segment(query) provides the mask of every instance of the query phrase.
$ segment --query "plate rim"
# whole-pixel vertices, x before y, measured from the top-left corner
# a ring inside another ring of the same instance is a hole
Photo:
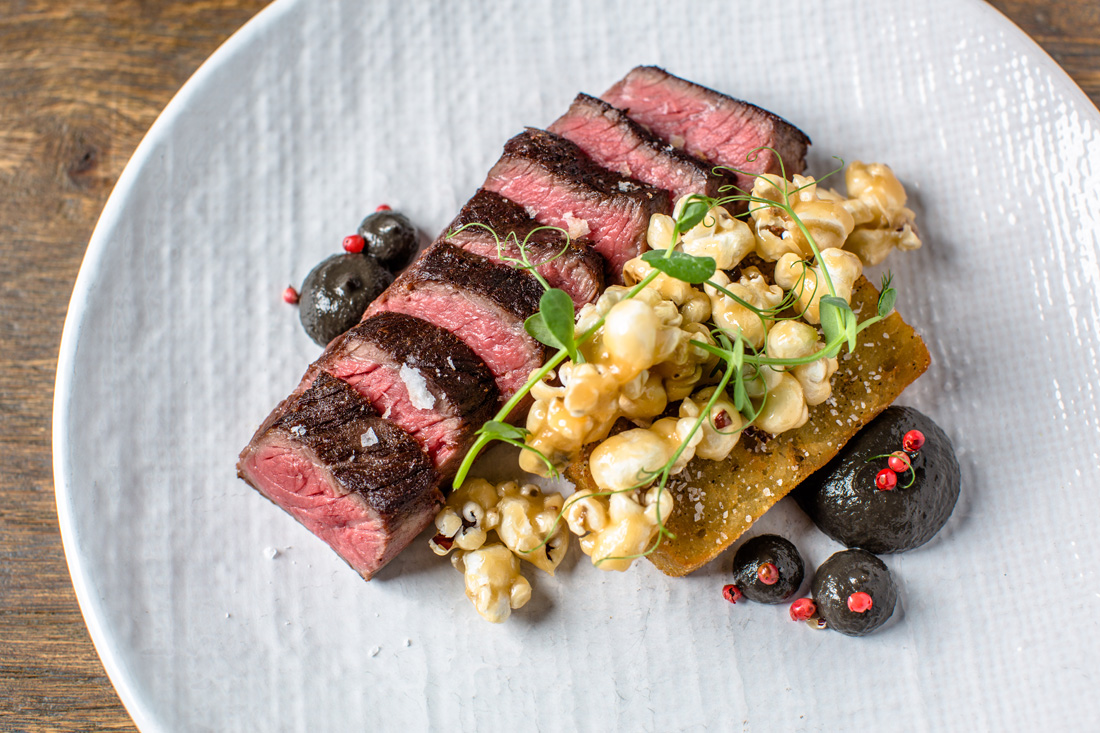
[[[124,167],[107,200],[94,228],[80,266],[67,309],[59,347],[54,387],[51,431],[54,496],[65,559],[80,611],[97,654],[117,695],[138,729],[144,731],[163,731],[168,730],[130,683],[131,676],[105,628],[96,590],[87,576],[77,544],[78,530],[71,508],[68,455],[70,425],[67,415],[76,363],[76,354],[89,296],[110,240],[109,234],[121,217],[121,211],[138,177],[157,145],[214,73],[230,58],[243,49],[302,0],[274,0],[249,19],[210,54],[172,97],[145,134]]]

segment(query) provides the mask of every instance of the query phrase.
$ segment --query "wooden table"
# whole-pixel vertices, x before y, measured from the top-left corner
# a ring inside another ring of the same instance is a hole
[[[166,103],[206,57],[235,30],[268,3],[263,0],[0,0],[0,730],[134,730],[105,674],[82,621],[63,555],[53,496],[50,425],[54,374],[61,332],[71,290],[92,229],[110,191],[135,147]],[[1100,105],[1100,1],[991,0],[1042,45],[1086,91]]]

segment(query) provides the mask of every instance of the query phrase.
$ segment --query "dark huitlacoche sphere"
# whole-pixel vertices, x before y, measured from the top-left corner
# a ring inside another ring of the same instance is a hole
[[[759,535],[748,540],[736,552],[733,564],[734,583],[747,599],[761,603],[778,604],[792,597],[798,590],[804,578],[804,561],[797,549],[791,542],[777,535]],[[773,564],[778,572],[777,582],[769,585],[763,582],[759,574],[760,567],[767,563]]]
[[[394,276],[380,265],[374,257],[361,254],[341,254],[329,257],[314,268],[306,277],[300,292],[299,316],[306,333],[319,345],[324,346],[359,322],[367,307],[393,280]]]
[[[850,548],[857,547],[876,553],[894,553],[916,548],[930,540],[948,520],[959,496],[961,481],[959,465],[949,438],[930,418],[909,407],[890,407],[869,424],[827,465],[802,483],[792,494],[799,505],[825,534]],[[902,437],[915,428],[925,435],[925,443],[918,451],[908,454],[916,477],[911,486],[906,487],[913,475],[907,471],[899,472],[894,489],[883,491],[876,488],[876,475],[888,465],[887,458],[871,458],[902,450]]]
[[[409,264],[416,254],[419,244],[417,233],[415,228],[406,216],[391,210],[382,210],[368,215],[360,224],[358,232],[365,242],[364,252],[375,257],[383,267],[395,272],[400,270]]]
[[[896,605],[897,589],[889,570],[881,560],[868,552],[857,549],[838,552],[825,561],[817,570],[811,585],[812,597],[819,615],[824,619],[829,627],[849,636],[862,636],[879,628],[890,618]],[[867,593],[871,599],[871,607],[861,612],[852,611],[849,606],[849,597],[855,593]]]

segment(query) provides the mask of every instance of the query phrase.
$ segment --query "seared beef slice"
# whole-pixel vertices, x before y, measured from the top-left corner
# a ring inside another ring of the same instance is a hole
[[[583,305],[596,300],[604,286],[603,260],[585,239],[572,240],[559,230],[549,228],[533,219],[523,207],[495,193],[480,188],[441,236],[440,240],[495,261],[514,266],[520,258],[520,243],[524,243],[527,256],[551,287],[562,289],[570,295],[578,309]],[[506,257],[514,262],[505,262]]]
[[[442,476],[452,476],[471,441],[474,431],[493,415],[500,397],[492,373],[470,348],[451,332],[418,318],[397,312],[382,312],[363,321],[331,345],[318,363],[322,370],[347,382],[370,402],[374,409],[412,435],[431,458]]]
[[[806,135],[785,120],[763,109],[677,77],[657,67],[643,66],[634,69],[602,96],[605,101],[622,110],[656,136],[713,165],[725,165],[755,174],[781,172],[780,156],[787,176],[802,172],[805,166],[805,154],[810,141]],[[738,176],[738,186],[751,188],[753,176]],[[773,147],[780,157],[768,150],[754,151],[763,146]]]
[[[530,372],[542,365],[546,348],[530,336],[524,328],[524,321],[538,310],[542,287],[529,273],[493,261],[444,242],[434,245],[389,287],[367,310],[366,318],[385,311],[405,313],[437,325],[458,337],[482,360],[492,373],[502,398],[508,399],[524,385]]]
[[[670,192],[674,201],[688,194],[695,193],[717,197],[720,189],[727,181],[725,177],[713,174],[701,160],[653,136],[619,109],[601,100],[582,93],[577,96],[568,111],[551,125],[549,130],[574,142],[597,163],[608,169]]]
[[[643,251],[650,216],[654,213],[669,213],[671,208],[668,192],[620,175],[602,167],[589,158],[575,143],[545,131],[530,129],[506,142],[503,156],[490,171],[483,187],[522,205],[540,222],[563,228],[573,237],[587,237],[608,263],[610,279],[620,283],[623,264]]]
[[[443,499],[438,487],[439,478],[429,459],[410,435],[388,420],[378,417],[367,401],[349,385],[325,373],[318,374],[309,388],[284,402],[244,450],[238,464],[238,475],[331,546],[348,564],[367,580],[389,561],[431,522]]]

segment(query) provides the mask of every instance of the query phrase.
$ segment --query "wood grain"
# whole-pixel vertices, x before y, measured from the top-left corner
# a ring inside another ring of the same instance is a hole
[[[199,64],[227,37],[266,4],[266,0],[86,0],[78,5],[68,0],[3,0],[0,4],[0,502],[0,730],[37,731],[133,730],[133,725],[109,683],[83,625],[64,560],[53,499],[50,435],[53,383],[60,334],[74,279],[98,214],[128,158],[159,112]],[[1100,5],[1094,0],[993,0],[994,4],[1034,37],[1078,82],[1095,103],[1100,101]]]
[[[5,0],[0,3],[0,399],[0,730],[106,731],[135,729],[103,670],[83,624],[63,556],[53,496],[50,431],[54,372],[61,330],[75,276],[96,219],[132,151],[173,94],[216,47],[267,3],[263,0],[98,0],[75,3],[65,0]]]

